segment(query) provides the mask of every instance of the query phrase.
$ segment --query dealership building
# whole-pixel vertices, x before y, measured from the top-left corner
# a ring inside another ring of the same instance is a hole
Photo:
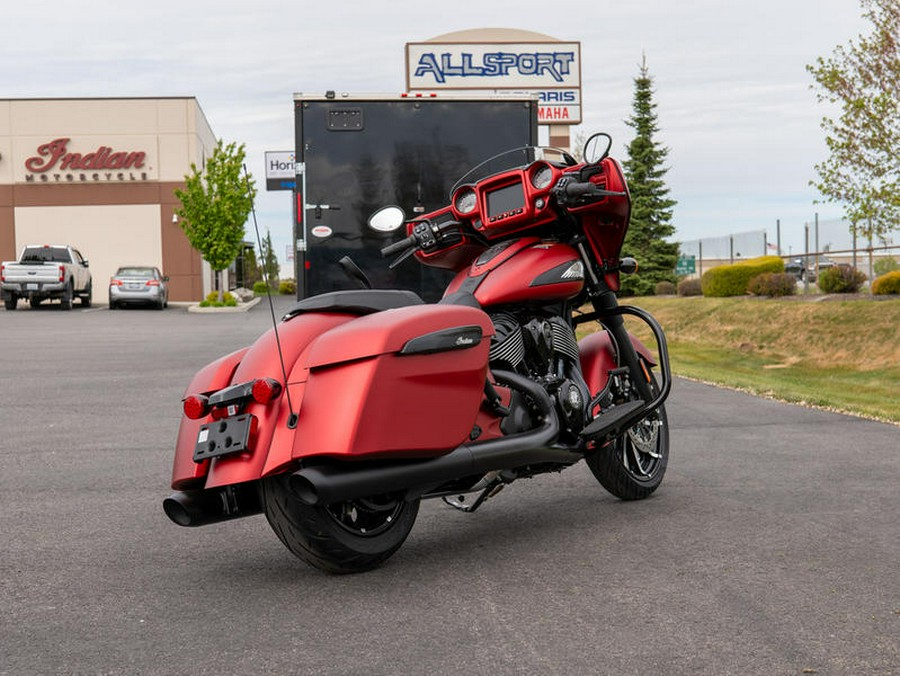
[[[190,245],[174,214],[179,205],[173,191],[182,187],[193,163],[202,170],[215,147],[216,139],[195,98],[0,99],[0,260],[14,260],[25,245],[44,244],[72,245],[89,261],[93,282],[93,301],[104,304],[108,296],[108,280],[120,265],[156,265],[168,278],[171,301],[200,301],[211,288],[209,266]]]

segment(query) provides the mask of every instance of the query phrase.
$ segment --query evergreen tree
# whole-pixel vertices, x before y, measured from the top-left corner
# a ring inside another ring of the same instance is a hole
[[[275,284],[279,278],[280,268],[277,258],[273,248],[270,231],[267,230],[266,238],[262,241],[261,262],[267,276],[270,284]]]
[[[659,145],[653,137],[658,130],[651,78],[644,58],[635,85],[632,117],[625,123],[635,130],[635,136],[628,147],[628,158],[623,164],[632,199],[632,208],[630,225],[624,241],[622,255],[635,257],[639,264],[638,272],[632,275],[623,275],[621,292],[625,295],[653,295],[657,283],[661,281],[675,282],[675,270],[678,254],[678,243],[664,240],[674,235],[675,229],[671,222],[675,201],[668,197],[669,192],[663,179],[668,169],[663,165],[669,150]]]

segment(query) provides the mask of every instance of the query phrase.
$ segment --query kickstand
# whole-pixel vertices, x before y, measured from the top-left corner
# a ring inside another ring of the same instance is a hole
[[[454,497],[446,496],[442,498],[445,503],[461,511],[470,513],[475,511],[479,507],[489,498],[494,496],[498,493],[505,487],[506,483],[503,479],[497,476],[483,489],[471,503],[466,503],[464,494]]]

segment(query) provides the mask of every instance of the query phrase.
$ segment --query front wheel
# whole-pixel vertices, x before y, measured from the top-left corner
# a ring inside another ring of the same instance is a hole
[[[289,488],[288,475],[278,475],[262,480],[262,494],[264,510],[271,527],[282,542],[294,555],[315,567],[327,572],[340,574],[364,572],[375,568],[385,561],[403,544],[414,524],[419,508],[419,499],[407,502],[402,494],[383,495],[320,506],[307,505],[298,499]]]
[[[87,308],[91,307],[92,301],[92,282],[89,282],[85,290],[82,294],[80,298],[81,306]]]
[[[586,462],[594,476],[606,490],[623,500],[633,500],[647,498],[660,485],[666,470],[669,454],[669,437],[667,419],[664,405],[660,405],[654,412],[630,428],[610,443],[586,456]]]

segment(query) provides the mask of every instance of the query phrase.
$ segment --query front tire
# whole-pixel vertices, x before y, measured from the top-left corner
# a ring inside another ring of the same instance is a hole
[[[89,282],[85,290],[80,298],[81,306],[86,308],[90,308],[92,303],[92,282]]]
[[[326,572],[340,574],[364,572],[375,568],[384,562],[403,544],[414,524],[419,508],[419,499],[407,502],[401,494],[384,495],[321,506],[310,506],[299,500],[289,488],[289,475],[278,475],[262,480],[262,500],[265,513],[270,525],[283,544],[295,555],[309,564]]]
[[[654,492],[661,482],[666,470],[669,454],[669,438],[667,418],[664,405],[660,405],[654,412],[603,447],[586,456],[586,463],[597,480],[610,493],[623,500],[644,499]]]

